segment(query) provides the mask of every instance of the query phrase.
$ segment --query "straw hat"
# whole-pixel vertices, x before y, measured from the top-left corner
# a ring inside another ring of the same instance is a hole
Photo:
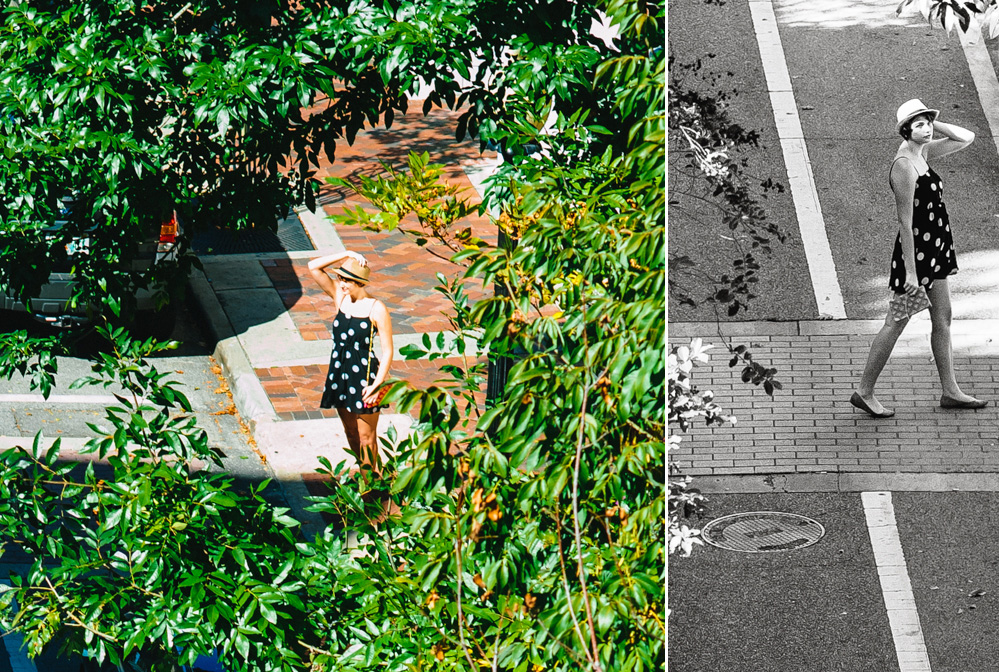
[[[362,265],[355,258],[349,257],[344,260],[341,266],[333,271],[335,273],[346,279],[360,283],[362,285],[366,285],[369,281],[370,271],[369,267]]]
[[[919,99],[912,99],[902,104],[898,109],[896,115],[897,122],[895,130],[900,131],[901,127],[907,122],[917,116],[925,114],[930,116],[930,122],[934,121],[939,114],[939,110],[927,108]]]

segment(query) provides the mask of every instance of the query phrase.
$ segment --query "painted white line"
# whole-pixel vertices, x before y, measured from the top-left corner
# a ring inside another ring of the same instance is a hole
[[[890,492],[862,492],[862,498],[867,524],[899,665],[900,672],[931,672],[928,656],[897,527],[893,504]]]
[[[29,403],[79,404],[86,404],[91,405],[95,404],[107,406],[120,403],[115,397],[108,395],[68,395],[52,394],[47,399],[40,394],[0,394],[0,404]]]
[[[999,152],[999,82],[982,36],[972,43],[965,34],[959,31],[961,44],[980,100],[982,109],[986,117],[994,144]]]
[[[795,208],[819,314],[821,318],[846,319],[846,313],[812,172],[774,11],[772,0],[750,0],[749,4],[780,141],[788,174],[788,182]]]

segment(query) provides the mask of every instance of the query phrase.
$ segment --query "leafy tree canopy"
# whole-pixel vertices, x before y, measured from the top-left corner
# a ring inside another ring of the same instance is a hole
[[[496,131],[498,118],[543,121],[552,104],[586,92],[585,71],[595,58],[588,29],[596,7],[567,2],[405,2],[393,3],[244,0],[237,2],[167,0],[155,3],[89,1],[66,3],[37,0],[10,4],[3,11],[0,32],[0,122],[5,141],[0,161],[0,229],[9,232],[0,243],[0,284],[34,293],[56,263],[64,261],[66,240],[86,230],[92,241],[91,255],[76,260],[82,300],[99,303],[106,294],[128,304],[132,286],[152,280],[129,271],[137,243],[172,210],[178,211],[189,233],[212,224],[235,228],[273,225],[294,203],[315,207],[314,173],[322,153],[334,160],[337,141],[352,141],[361,127],[392,123],[396,112],[406,110],[405,93],[428,83],[433,88],[426,105],[468,106],[458,132]],[[42,236],[37,230],[67,217],[71,220],[58,236]],[[71,213],[61,212],[64,196],[76,199]],[[509,91],[521,92],[517,105],[506,104]]]
[[[436,101],[465,107],[459,134],[472,130],[502,144],[512,157],[490,184],[487,203],[511,243],[494,247],[440,230],[470,278],[503,290],[471,306],[458,281],[439,287],[453,302],[454,337],[408,349],[408,357],[446,358],[440,383],[424,391],[396,384],[387,399],[420,418],[414,435],[396,443],[382,482],[344,478],[345,465],[326,465],[334,488],[315,505],[358,533],[358,547],[349,553],[332,528],[312,541],[299,538],[287,513],[268,504],[257,491],[240,494],[226,479],[187,469],[190,458],[213,459],[183,394],[144,360],[156,347],[107,330],[115,352],[96,361],[90,384],[120,383],[130,392],[95,427],[89,449],[107,458],[115,476],[110,482],[59,465],[55,451],[37,444],[0,455],[0,512],[7,539],[31,555],[32,568],[2,599],[4,626],[22,629],[33,652],[59,641],[118,661],[141,652],[143,662],[164,670],[215,649],[231,670],[550,670],[602,672],[661,669],[665,662],[666,459],[665,454],[665,11],[659,4],[612,0],[600,3],[489,3],[310,6],[259,15],[217,8],[229,22],[223,35],[273,35],[310,14],[344,27],[339,45],[359,60],[350,87],[368,83],[374,110],[389,111],[421,74],[435,86]],[[209,103],[209,110],[230,109],[227,125],[190,102],[183,115],[163,113],[159,121],[176,129],[162,143],[207,133],[232,160],[187,167],[210,186],[219,185],[244,148],[272,137],[234,103]],[[503,397],[480,410],[484,365],[465,346],[512,364]],[[257,55],[230,51],[227,59],[186,61],[177,78],[208,63],[214,78],[197,89],[212,102],[222,97],[225,70]],[[50,360],[33,357],[31,342],[10,343],[14,368],[45,381]],[[600,8],[621,31],[612,51],[588,32]],[[315,99],[295,99],[296,86],[275,89],[290,118]],[[260,192],[284,179],[291,190],[306,173],[258,174]],[[191,188],[190,209],[227,192]],[[278,159],[305,162],[310,144]],[[337,53],[319,49],[311,58],[333,64]],[[414,158],[410,169],[434,175],[434,167]],[[295,134],[313,122],[304,116],[288,126]],[[387,194],[405,182],[384,181],[377,188]],[[223,144],[222,135],[260,131]],[[176,14],[162,12],[164,35]],[[184,173],[171,163],[170,179]]]

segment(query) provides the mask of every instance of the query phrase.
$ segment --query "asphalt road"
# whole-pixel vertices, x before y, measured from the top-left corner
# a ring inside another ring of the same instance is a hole
[[[773,0],[779,31],[825,226],[848,319],[880,319],[885,315],[890,257],[897,230],[893,198],[887,184],[887,170],[900,140],[894,130],[894,112],[900,103],[913,97],[941,110],[941,119],[974,130],[979,138],[969,149],[941,160],[934,167],[944,181],[960,270],[951,283],[955,319],[999,318],[999,302],[990,299],[999,283],[999,159],[965,56],[956,36],[927,26],[920,16],[895,18],[893,3],[855,2],[827,4]],[[720,5],[681,0],[670,3],[669,47],[679,60],[703,59],[704,69],[720,75],[714,90],[733,91],[728,110],[733,120],[760,135],[760,146],[744,151],[749,185],[770,177],[787,185],[787,174],[747,0],[733,0]],[[750,309],[735,316],[717,315],[709,303],[693,309],[670,302],[669,321],[734,320],[806,320],[819,318],[791,196],[787,191],[761,200],[770,221],[777,223],[790,238],[783,245],[774,241],[772,255],[757,254],[764,267]],[[689,254],[702,268],[720,275],[734,256],[733,233],[695,196],[682,197],[684,181],[671,171],[670,198],[683,204],[669,209],[670,254]],[[999,53],[999,40],[985,40],[994,63]],[[710,294],[710,286],[701,280],[698,295]]]
[[[715,495],[710,498],[708,514],[699,525],[731,512],[782,511],[810,517],[825,526],[825,535],[817,544],[797,550],[768,553],[743,553],[700,545],[689,558],[669,558],[669,669],[673,672],[786,672],[790,671],[893,672],[899,669],[864,514],[860,493],[818,494]],[[905,493],[892,493],[897,524],[932,672],[961,672],[995,670],[999,645],[994,634],[999,626],[999,590],[995,549],[999,516],[999,493]]]

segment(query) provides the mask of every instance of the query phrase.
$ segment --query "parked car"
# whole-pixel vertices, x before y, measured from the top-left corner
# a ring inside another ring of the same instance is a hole
[[[56,327],[68,327],[87,323],[89,318],[87,305],[72,302],[74,290],[74,279],[73,268],[79,258],[90,253],[91,239],[85,235],[72,237],[66,244],[66,258],[58,263],[37,295],[24,302],[0,286],[1,307],[6,310],[28,313],[38,320]],[[140,245],[131,268],[136,271],[146,271],[154,264],[177,261],[177,238],[182,229],[177,214],[173,212],[157,226],[153,225]],[[157,310],[155,299],[158,287],[138,289],[135,296],[138,311],[149,316],[141,321],[148,326],[153,326],[157,336],[165,337],[172,333],[176,310],[170,306]],[[50,239],[61,238],[63,228],[68,225],[68,220],[63,220],[41,230],[42,236]],[[65,198],[64,215],[72,206],[72,201]]]

